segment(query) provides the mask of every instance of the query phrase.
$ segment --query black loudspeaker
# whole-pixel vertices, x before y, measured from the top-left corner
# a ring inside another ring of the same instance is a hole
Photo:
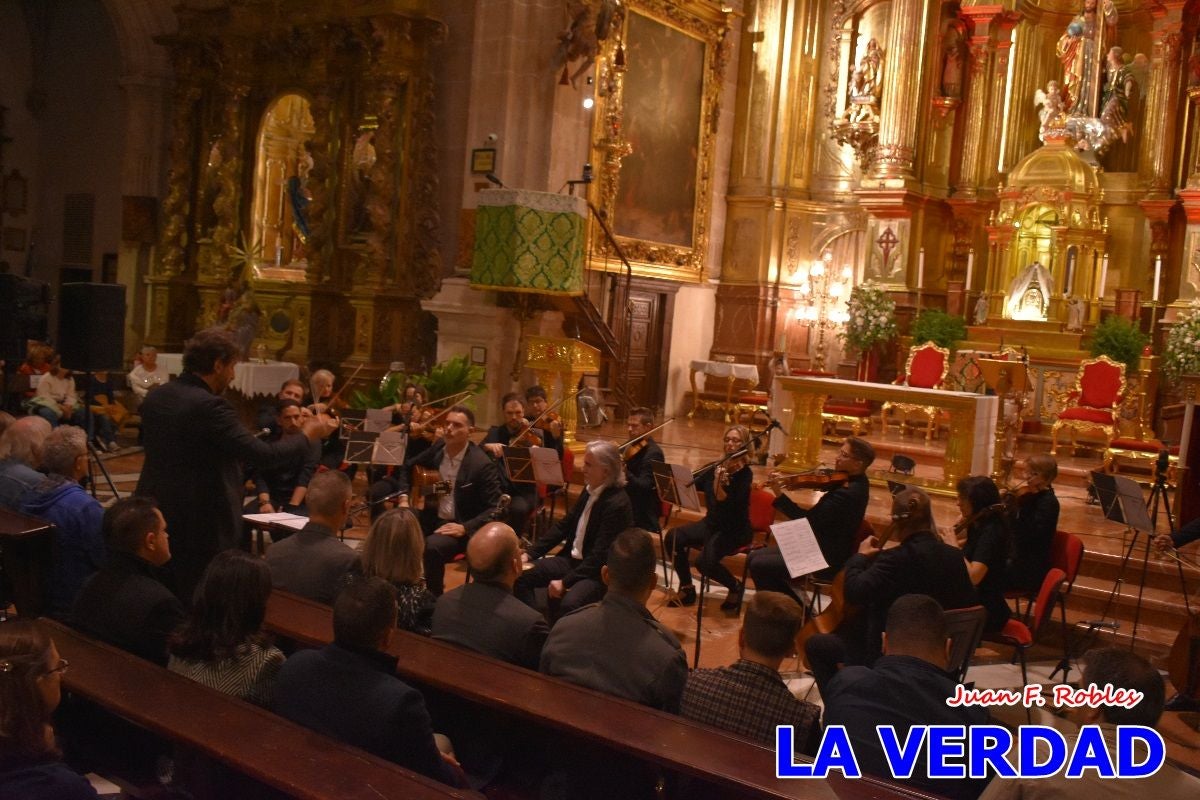
[[[123,349],[125,310],[125,286],[116,284],[82,283],[66,283],[61,285],[60,294],[58,350],[62,358],[63,366],[74,371],[120,370],[124,366]]]
[[[5,360],[13,369],[26,357],[26,341],[30,339],[43,341],[48,338],[47,316],[49,299],[49,292],[47,284],[12,274],[0,274],[0,360]]]

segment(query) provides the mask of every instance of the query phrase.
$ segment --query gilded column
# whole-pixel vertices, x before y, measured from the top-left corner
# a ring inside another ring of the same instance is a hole
[[[1005,100],[1008,94],[1008,79],[1009,61],[1012,56],[1012,31],[1018,20],[1017,14],[998,14],[992,24],[992,45],[994,49],[990,77],[990,94],[986,116],[985,130],[990,133],[984,139],[978,176],[978,186],[995,190],[998,176],[997,172],[1003,138],[1000,134],[1005,124]]]
[[[1141,145],[1139,157],[1141,178],[1148,191],[1148,199],[1164,199],[1170,196],[1172,156],[1175,144],[1175,132],[1180,102],[1179,66],[1182,40],[1182,12],[1185,4],[1176,0],[1169,0],[1158,6],[1151,6],[1154,22],[1150,77],[1146,100],[1145,129],[1139,133]]]
[[[906,182],[914,179],[914,163],[916,152],[918,122],[922,116],[913,112],[922,91],[921,81],[925,50],[927,0],[892,0],[884,56],[882,103],[876,155],[872,168],[872,178]]]
[[[961,8],[960,13],[969,27],[969,63],[964,134],[961,155],[960,182],[953,197],[967,200],[975,198],[983,185],[994,179],[1000,152],[1000,132],[1005,122],[1003,115],[1007,81],[1008,61],[1011,49],[1011,32],[1018,19],[1016,15],[1004,12],[1001,6],[973,6]]]

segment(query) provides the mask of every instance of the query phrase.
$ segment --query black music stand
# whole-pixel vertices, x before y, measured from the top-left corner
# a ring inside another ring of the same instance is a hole
[[[344,459],[347,463],[371,465],[374,453],[375,444],[380,433],[357,430],[351,430],[346,440],[346,453]]]

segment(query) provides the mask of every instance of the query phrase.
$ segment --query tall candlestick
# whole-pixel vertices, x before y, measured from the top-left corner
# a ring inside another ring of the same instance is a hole
[[[972,248],[968,251],[967,267],[966,272],[965,289],[968,294],[971,291],[974,256],[974,249]]]
[[[1073,250],[1069,256],[1063,293],[1065,297],[1070,295],[1073,283],[1073,277],[1076,260],[1076,254]]]
[[[926,255],[923,246],[919,251],[917,282],[917,289],[920,290],[923,288],[923,279],[925,256]]]
[[[1157,255],[1155,261],[1155,265],[1152,302],[1157,303],[1159,299],[1161,268],[1161,255]]]
[[[1101,265],[1100,284],[1099,283],[1098,301],[1102,301],[1104,297],[1109,259],[1107,252],[1103,257]]]

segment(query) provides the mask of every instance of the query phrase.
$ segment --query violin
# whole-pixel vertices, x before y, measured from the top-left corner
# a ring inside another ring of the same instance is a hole
[[[542,430],[526,426],[523,430],[516,435],[509,443],[509,447],[539,447],[544,446],[544,435]]]
[[[646,448],[649,444],[649,437],[656,432],[674,421],[674,418],[670,418],[640,435],[630,439],[618,446],[618,449],[622,456],[622,460],[627,463]]]
[[[1040,488],[1029,483],[1028,478],[1014,487],[1005,489],[1001,496],[1002,503],[1010,514],[1016,514],[1025,504],[1031,498],[1040,492]]]
[[[789,475],[776,475],[769,478],[764,485],[780,490],[787,489],[813,489],[821,491],[828,491],[845,485],[852,478],[848,472],[825,469],[819,469],[809,472],[797,473]]]
[[[964,538],[972,525],[981,520],[989,516],[1005,513],[1009,511],[1009,506],[1003,502],[1001,503],[986,507],[969,515],[964,517],[954,524],[953,529],[956,537],[960,539]]]

